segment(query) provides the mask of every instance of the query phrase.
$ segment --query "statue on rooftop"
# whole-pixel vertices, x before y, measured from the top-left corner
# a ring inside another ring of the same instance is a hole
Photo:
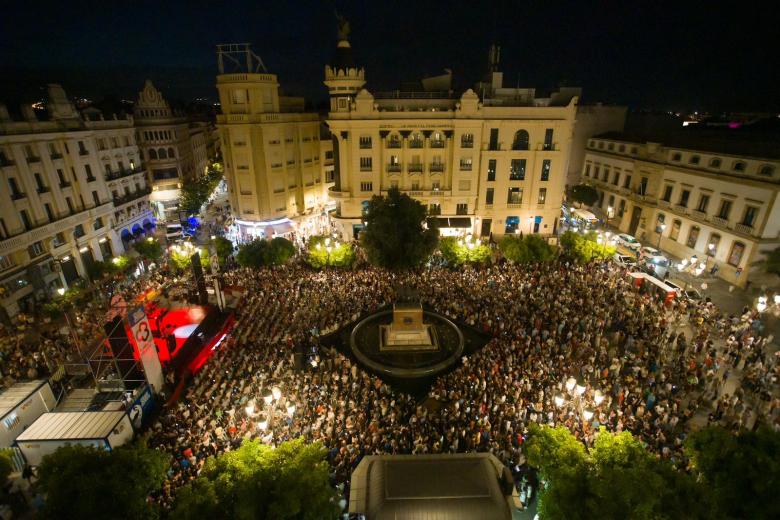
[[[350,26],[348,20],[337,12],[336,11],[337,27],[337,35],[338,41],[344,41],[348,40],[349,35],[350,31]]]

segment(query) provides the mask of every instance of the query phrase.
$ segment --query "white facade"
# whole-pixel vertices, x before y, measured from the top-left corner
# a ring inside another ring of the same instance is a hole
[[[589,140],[585,157],[582,180],[591,184],[600,192],[600,199],[593,208],[608,218],[611,224],[654,247],[660,244],[660,248],[678,257],[706,259],[707,268],[718,265],[718,275],[730,282],[741,285],[760,272],[752,265],[763,258],[763,254],[780,246],[780,160],[746,152],[720,153],[714,150],[718,147],[689,145],[685,147],[649,142],[615,134],[606,134]]]
[[[123,252],[127,243],[153,225],[153,217],[149,208],[146,175],[135,140],[132,117],[104,120],[102,114],[86,117],[78,113],[58,85],[49,85],[49,120],[39,121],[30,107],[23,107],[24,121],[13,120],[4,106],[0,105],[0,230],[0,306],[9,317],[52,295],[55,290],[87,275],[90,262],[106,260]]]

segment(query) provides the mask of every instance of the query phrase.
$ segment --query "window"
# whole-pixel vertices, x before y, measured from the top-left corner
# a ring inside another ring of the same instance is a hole
[[[28,253],[30,258],[34,258],[43,254],[45,251],[42,241],[38,241],[28,246]]]
[[[99,217],[94,221],[93,228],[94,230],[98,230],[102,228],[104,225],[102,218],[103,217]]]
[[[148,152],[150,161],[151,160],[155,160],[158,159],[157,152],[155,149],[150,149]]]
[[[545,204],[546,198],[547,188],[540,188],[539,191],[538,197],[537,204]]]
[[[45,203],[44,206],[47,217],[49,222],[56,220],[56,218],[54,214],[51,206],[49,203]]]
[[[473,134],[469,133],[465,133],[461,135],[461,148],[472,148],[473,146]]]
[[[52,243],[53,247],[59,247],[65,244],[66,243],[65,236],[62,232],[56,234],[54,238]]]
[[[6,256],[0,256],[0,271],[3,271],[9,269],[14,265],[10,257]]]
[[[361,182],[360,187],[361,187],[361,191],[366,192],[373,191],[373,186],[372,182]]]
[[[631,187],[631,175],[627,174],[625,177],[623,187],[626,189],[630,189]]]
[[[387,144],[388,148],[401,148],[402,145],[401,140],[398,134],[394,134],[389,137]]]
[[[413,181],[411,185],[411,189],[414,191],[416,191],[420,190],[420,186],[419,181]]]
[[[743,218],[741,223],[746,226],[753,227],[759,208],[752,206],[746,206]]]
[[[624,144],[621,144],[619,147],[619,152],[621,153],[625,153],[625,150],[626,148]]]
[[[491,128],[489,136],[489,150],[499,150],[498,133],[498,128]]]
[[[422,148],[424,143],[423,137],[422,134],[418,133],[413,133],[409,142],[409,147],[412,148]]]
[[[774,167],[773,167],[769,165],[762,165],[759,170],[759,174],[763,176],[772,176],[774,173]]]
[[[666,185],[665,188],[664,194],[662,198],[662,200],[666,202],[670,202],[671,200],[672,193],[673,189],[673,185]]]
[[[496,173],[496,160],[491,158],[488,162],[488,170],[487,181],[495,181]]]
[[[610,170],[609,171],[609,166],[604,166],[604,169],[602,179],[603,182],[608,182]]]
[[[508,188],[507,204],[522,204],[523,194],[523,188],[514,187],[514,188]]]
[[[641,180],[638,193],[640,194],[638,195],[645,195],[647,192],[647,187],[648,181],[647,177],[642,177]]]
[[[529,135],[527,131],[523,130],[518,130],[515,134],[512,147],[512,150],[529,150]]]
[[[674,153],[671,158],[671,160],[677,162],[681,161],[682,157],[683,156],[679,153]]]
[[[722,219],[727,220],[729,219],[730,213],[732,206],[732,201],[724,199],[722,200],[720,208],[717,216]]]
[[[468,204],[464,203],[458,203],[456,206],[456,214],[459,215],[467,215],[468,213]]]
[[[541,173],[541,181],[548,181],[551,167],[551,161],[548,159],[543,160],[543,161]],[[616,175],[616,179],[617,181],[617,177]]]
[[[584,174],[586,177],[590,177],[591,164],[586,164],[585,166],[585,170]]]
[[[620,172],[619,170],[615,170],[613,176],[612,184],[616,186],[620,185],[619,184]]]
[[[86,149],[83,141],[78,141],[79,155],[84,155],[88,154],[88,153],[87,149]]]
[[[432,190],[435,191],[439,191],[440,189],[440,181],[433,181],[432,184]]]
[[[82,223],[74,227],[74,237],[78,239],[79,238],[83,237],[85,234]]]
[[[237,104],[242,104],[246,103],[247,99],[247,89],[235,89],[231,91],[232,97],[232,103]]]
[[[526,159],[511,159],[510,176],[510,180],[516,181],[517,180],[525,180],[525,173]]]
[[[741,161],[735,161],[733,165],[733,170],[738,172],[742,172],[745,170],[746,164],[745,162]]]
[[[622,218],[625,212],[626,203],[626,199],[620,199],[620,203],[619,203],[617,215]]]
[[[697,207],[697,211],[704,213],[706,213],[710,199],[710,197],[711,196],[702,194],[700,197],[699,202]]]
[[[429,206],[429,212],[428,210],[429,215],[440,215],[441,213],[441,205],[438,203],[431,203]]]
[[[470,157],[465,157],[460,159],[460,170],[465,171],[471,171],[472,169],[472,158]]]
[[[707,246],[707,255],[714,257],[716,256],[721,237],[718,233],[711,233]]]
[[[745,245],[740,242],[734,242],[732,246],[731,251],[728,258],[728,263],[735,267],[739,266],[744,253]]]
[[[689,158],[689,164],[698,165],[700,162],[700,156],[696,155],[694,155]]]
[[[66,197],[66,202],[69,209],[69,213],[72,214],[76,213],[74,208],[73,203],[70,197]]]
[[[42,178],[40,174],[38,173],[34,173],[34,176],[37,188],[38,193],[42,193],[49,190],[47,190]]]
[[[695,249],[699,234],[700,230],[699,226],[692,226],[689,231],[688,238],[686,244],[689,248]]]
[[[721,164],[721,159],[717,158],[712,158],[709,162],[709,167],[712,168],[720,168]]]
[[[549,128],[545,130],[545,136],[544,141],[543,150],[552,150],[553,148],[553,129]]]
[[[90,165],[86,164],[88,165],[85,165],[85,169],[87,180],[87,182],[90,182],[95,181],[95,177],[93,176],[92,171]]]
[[[371,171],[372,169],[372,157],[360,157],[360,170],[363,171]]]
[[[614,195],[610,195],[608,201],[608,210],[612,208],[614,208],[615,197]]]
[[[431,140],[430,146],[434,148],[442,148],[444,147],[444,143],[443,134],[440,132],[434,132],[432,137]]]
[[[490,187],[492,188],[487,188],[486,193],[485,204],[490,205],[494,204],[493,203],[494,197],[494,188]]]
[[[22,221],[24,227],[27,231],[31,230],[34,226],[31,220],[27,211],[28,210],[21,210],[20,213],[20,217]]]
[[[604,149],[604,144],[606,144],[602,141],[598,142],[598,148],[600,149]]]
[[[690,195],[690,190],[683,189],[681,193],[678,205],[685,208],[687,207]]]
[[[101,204],[99,196],[97,191],[92,191],[92,195],[94,204],[95,206],[99,206]]]
[[[681,226],[681,222],[679,219],[675,219],[672,224],[672,227],[669,234],[669,238],[676,241],[678,238]]]
[[[372,137],[370,136],[360,136],[359,139],[359,147],[362,149],[368,149],[372,148]]]

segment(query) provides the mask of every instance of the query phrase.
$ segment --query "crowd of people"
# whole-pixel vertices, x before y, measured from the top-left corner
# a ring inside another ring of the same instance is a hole
[[[151,426],[150,445],[170,453],[172,464],[163,490],[155,499],[171,508],[178,488],[197,476],[207,458],[237,448],[246,437],[273,444],[302,435],[307,441],[321,441],[328,451],[332,482],[348,497],[350,474],[363,455],[490,451],[514,470],[519,482],[529,482],[521,449],[530,423],[565,425],[588,446],[600,427],[637,434],[655,453],[682,468],[687,464],[681,446],[696,417],[734,427],[751,427],[760,420],[780,429],[780,409],[777,399],[778,358],[768,350],[769,341],[758,333],[749,309],[741,316],[722,316],[709,301],[676,303],[671,306],[635,290],[622,269],[610,263],[579,266],[557,261],[528,267],[501,263],[489,267],[460,269],[432,268],[401,274],[374,268],[314,271],[298,266],[256,270],[238,269],[226,274],[227,284],[245,287],[246,298],[236,312],[237,323],[230,337],[192,380],[184,395]],[[491,338],[483,348],[463,360],[457,368],[434,381],[427,396],[415,398],[390,386],[323,341],[324,336],[393,301],[398,286],[414,286],[424,305],[457,321],[482,330]]]

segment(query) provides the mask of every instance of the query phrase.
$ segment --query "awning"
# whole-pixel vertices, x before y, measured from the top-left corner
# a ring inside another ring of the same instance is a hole
[[[280,236],[292,232],[294,229],[290,223],[283,223],[279,224],[272,225],[273,229],[274,235],[278,235]]]
[[[432,217],[427,220],[430,222],[435,220],[439,228],[471,228],[472,226],[471,218],[467,217]]]

